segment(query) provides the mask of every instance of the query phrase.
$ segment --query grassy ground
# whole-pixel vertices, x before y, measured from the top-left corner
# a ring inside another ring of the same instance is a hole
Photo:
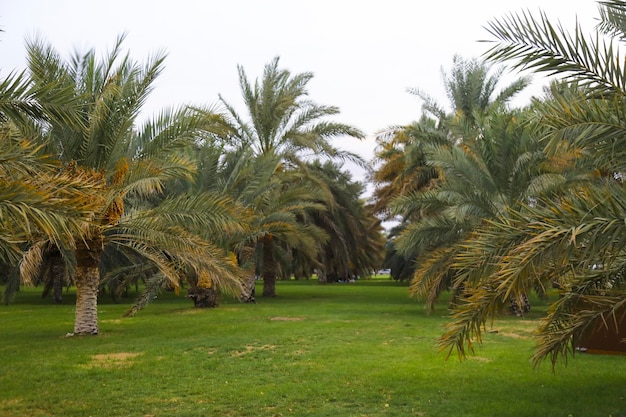
[[[493,325],[500,332],[487,335],[485,346],[464,363],[437,353],[433,346],[445,320],[444,307],[428,316],[421,305],[407,298],[406,287],[386,280],[371,280],[350,284],[318,285],[313,282],[278,282],[276,299],[259,299],[257,305],[245,305],[226,300],[218,309],[196,310],[186,298],[166,293],[134,318],[121,318],[130,301],[120,305],[112,304],[105,295],[100,304],[101,336],[63,338],[73,327],[73,294],[66,294],[66,305],[56,306],[40,299],[38,290],[23,290],[12,305],[0,307],[0,416],[457,416],[626,416],[626,357],[581,355],[554,373],[547,363],[535,370],[529,360],[533,345],[531,332],[542,307],[535,304],[532,314],[523,320],[508,316]]]

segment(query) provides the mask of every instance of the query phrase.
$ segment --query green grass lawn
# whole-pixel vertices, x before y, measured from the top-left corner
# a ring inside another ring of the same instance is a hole
[[[65,294],[65,305],[56,306],[41,298],[37,289],[22,290],[12,305],[0,307],[0,416],[457,416],[626,416],[626,357],[581,354],[554,373],[547,362],[535,370],[530,361],[533,345],[531,331],[544,306],[535,301],[533,312],[526,318],[505,317],[494,324],[499,333],[487,334],[484,346],[463,363],[435,352],[434,341],[441,333],[447,312],[443,305],[433,314],[427,315],[422,305],[408,298],[405,286],[384,279],[346,284],[318,285],[314,282],[278,282],[276,299],[259,299],[255,306],[227,300],[217,309],[195,310],[189,300],[166,292],[134,318],[121,318],[132,300],[114,305],[105,294],[100,302],[100,336],[64,338],[73,328],[73,293]]]

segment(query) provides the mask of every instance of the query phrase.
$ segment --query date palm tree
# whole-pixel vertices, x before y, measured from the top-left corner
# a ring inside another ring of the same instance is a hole
[[[364,191],[361,183],[353,181],[349,173],[341,171],[339,166],[331,161],[324,162],[314,161],[309,168],[320,182],[320,186],[327,187],[331,195],[331,199],[320,199],[319,203],[324,206],[325,210],[308,210],[306,222],[311,222],[327,233],[329,237],[328,241],[321,243],[316,267],[319,282],[325,282],[339,279],[343,280],[352,279],[355,275],[361,277],[369,277],[372,271],[381,268],[384,249],[384,239],[380,220],[374,216],[372,208],[367,206],[361,197]]]
[[[425,145],[438,143],[442,144],[449,143],[448,131],[442,124],[438,125],[436,120],[424,114],[419,120],[407,126],[388,129],[380,134],[377,138],[376,162],[379,166],[371,173],[371,179],[376,185],[374,192],[374,208],[377,214],[381,215],[385,220],[392,220],[394,216],[390,209],[391,202],[396,198],[406,195],[431,186],[437,178],[437,170],[426,163],[424,148]]]
[[[546,180],[547,161],[538,142],[532,134],[521,112],[512,113],[492,114],[482,128],[483,135],[479,140],[463,142],[463,146],[429,146],[425,148],[427,164],[437,169],[440,179],[434,187],[399,198],[394,202],[396,210],[411,220],[395,240],[395,246],[404,254],[415,258],[417,265],[410,289],[411,293],[426,300],[431,308],[443,289],[455,289],[455,293],[463,292],[465,284],[459,277],[464,275],[455,266],[456,256],[472,233],[488,221],[503,217],[508,208],[515,208],[527,202],[546,187],[556,185]]]
[[[316,104],[307,98],[307,85],[314,75],[310,73],[291,74],[288,70],[279,68],[279,58],[275,58],[265,66],[262,77],[253,84],[249,80],[243,68],[238,67],[240,85],[248,119],[244,119],[230,104],[220,97],[232,120],[233,141],[238,149],[250,148],[253,158],[263,158],[263,164],[271,163],[267,188],[251,206],[257,218],[258,232],[254,246],[261,264],[261,273],[264,287],[263,296],[275,297],[275,282],[278,271],[280,252],[290,245],[289,241],[297,237],[299,240],[324,239],[317,229],[302,224],[296,225],[299,212],[309,206],[316,204],[316,196],[310,182],[306,180],[306,161],[312,158],[340,158],[361,161],[355,155],[340,151],[331,144],[331,139],[339,137],[364,137],[360,131],[348,125],[326,120],[340,112],[336,107]],[[316,246],[308,243],[300,242],[310,253]],[[284,228],[289,223],[291,227]]]
[[[8,303],[19,286],[18,265],[29,245],[35,245],[43,239],[54,242],[55,246],[69,250],[75,247],[74,237],[94,216],[98,205],[102,203],[100,193],[104,183],[99,175],[79,173],[74,166],[63,166],[56,160],[41,153],[41,147],[32,142],[35,125],[46,121],[46,114],[51,114],[69,121],[76,121],[75,101],[67,89],[60,88],[56,80],[44,85],[35,86],[27,72],[9,74],[0,83],[0,169],[1,217],[3,221],[3,231],[0,240],[0,262],[7,273],[2,279],[7,284],[3,302]]]
[[[494,69],[485,61],[474,58],[470,59],[465,59],[456,54],[453,58],[452,68],[449,74],[442,70],[443,84],[452,109],[451,113],[447,112],[444,106],[439,103],[432,97],[422,90],[416,88],[408,89],[409,93],[416,95],[423,100],[423,111],[433,116],[439,124],[444,126],[455,140],[477,138],[481,133],[482,119],[495,111],[504,108],[514,97],[528,86],[530,80],[524,76],[501,88],[504,67]]]
[[[520,78],[500,89],[503,72],[502,68],[495,70],[485,62],[477,59],[464,59],[457,55],[453,59],[453,64],[450,73],[442,72],[443,83],[449,99],[450,111],[422,90],[414,88],[408,91],[423,100],[421,119],[409,125],[389,129],[378,138],[379,148],[377,154],[379,165],[372,177],[376,185],[375,195],[377,212],[400,222],[394,229],[388,246],[386,263],[395,265],[391,275],[396,279],[410,279],[415,273],[415,259],[421,254],[408,249],[405,239],[396,239],[398,235],[407,235],[406,228],[419,221],[426,221],[423,217],[425,212],[417,211],[405,212],[396,204],[396,211],[390,209],[396,200],[403,199],[401,205],[407,207],[405,203],[426,191],[431,190],[446,179],[440,176],[440,170],[429,159],[428,153],[435,147],[449,150],[459,146],[458,152],[462,152],[462,148],[482,140],[489,125],[491,116],[506,110],[508,102],[528,85],[528,78]],[[403,250],[399,251],[396,242],[404,246]]]
[[[596,179],[582,182],[565,193],[538,200],[534,205],[510,211],[509,220],[493,223],[474,236],[474,248],[468,247],[458,261],[482,282],[458,308],[448,330],[441,340],[441,347],[455,349],[463,356],[466,347],[481,338],[481,324],[494,315],[507,297],[516,296],[534,283],[547,285],[555,281],[560,289],[560,299],[553,303],[538,330],[538,346],[534,357],[537,362],[549,357],[553,365],[559,360],[573,354],[581,339],[599,329],[608,328],[623,338],[624,304],[626,300],[624,281],[626,266],[626,231],[624,223],[626,192],[624,177],[626,170],[625,114],[626,90],[623,64],[617,51],[625,37],[626,4],[621,0],[599,2],[601,21],[597,28],[597,36],[587,37],[578,23],[572,33],[552,23],[543,12],[537,16],[525,12],[494,21],[487,28],[495,38],[495,45],[486,53],[490,59],[513,62],[516,67],[555,74],[570,85],[563,93],[543,102],[538,108],[548,156],[566,150],[575,157],[573,167]]]
[[[49,85],[54,79],[59,87],[73,92],[79,118],[75,122],[48,112],[46,122],[40,126],[40,136],[45,149],[65,163],[72,164],[81,173],[97,172],[103,179],[102,203],[92,221],[82,230],[73,253],[75,268],[74,278],[77,289],[77,301],[74,334],[98,334],[97,297],[100,280],[99,264],[105,247],[109,245],[139,254],[143,260],[156,270],[147,290],[154,291],[163,281],[178,288],[182,264],[202,277],[207,285],[238,285],[237,269],[231,257],[208,239],[208,233],[230,228],[237,228],[232,207],[224,200],[217,201],[209,195],[186,195],[166,199],[152,209],[145,201],[162,193],[167,180],[191,181],[195,168],[193,161],[185,156],[184,149],[209,131],[215,122],[214,117],[206,112],[190,108],[166,111],[138,127],[137,118],[153,86],[153,82],[162,70],[165,56],[158,53],[143,67],[122,54],[122,35],[110,53],[100,62],[93,49],[82,55],[77,53],[67,62],[50,46],[37,39],[30,41],[27,46],[30,72],[35,85]],[[151,298],[146,294],[136,307],[143,305]]]

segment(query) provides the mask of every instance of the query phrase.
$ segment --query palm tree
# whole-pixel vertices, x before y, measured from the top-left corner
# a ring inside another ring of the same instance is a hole
[[[376,162],[379,166],[371,173],[371,179],[376,185],[374,192],[374,210],[386,220],[392,220],[394,216],[390,209],[391,202],[396,198],[431,186],[437,178],[437,170],[426,164],[424,149],[425,145],[435,143],[445,144],[449,142],[448,132],[441,123],[438,127],[436,120],[424,114],[419,120],[407,126],[388,129],[380,134],[377,138]]]
[[[339,108],[332,106],[319,105],[307,99],[308,92],[306,88],[314,74],[308,72],[293,75],[287,70],[279,68],[279,58],[274,58],[265,68],[261,81],[251,85],[243,68],[238,66],[240,86],[250,121],[246,123],[233,107],[220,96],[220,99],[233,119],[233,128],[235,132],[235,139],[240,147],[251,147],[255,155],[268,154],[279,155],[282,163],[300,167],[301,162],[312,155],[336,158],[350,158],[360,161],[358,157],[344,151],[340,151],[331,145],[330,140],[336,137],[348,137],[363,138],[362,132],[348,125],[324,120],[339,113]]]
[[[255,277],[262,275],[282,276],[289,268],[289,251],[299,251],[307,255],[308,260],[316,253],[318,241],[327,239],[322,231],[312,225],[308,225],[302,222],[307,210],[324,208],[314,199],[325,191],[295,171],[282,171],[277,176],[276,168],[280,160],[276,154],[254,156],[251,148],[228,149],[228,142],[216,137],[215,141],[203,143],[198,149],[199,164],[198,181],[194,184],[197,191],[207,191],[228,197],[238,205],[238,212],[246,222],[246,229],[229,236],[224,243],[231,250],[237,254],[237,261],[243,269],[241,301],[254,302]],[[264,260],[260,239],[271,234],[273,251]],[[275,269],[268,271],[263,269],[269,266]],[[269,285],[263,287],[270,289]]]
[[[94,211],[101,202],[100,194],[103,184],[102,177],[93,174],[81,175],[71,166],[62,167],[57,161],[41,153],[41,146],[37,146],[32,142],[33,128],[36,124],[45,122],[45,114],[53,114],[60,118],[75,121],[74,101],[67,89],[60,87],[56,79],[45,85],[36,86],[26,72],[18,74],[12,73],[0,82],[0,148],[2,152],[0,159],[0,177],[1,209],[4,228],[0,242],[0,263],[8,273],[3,279],[7,284],[3,302],[7,303],[19,286],[18,263],[27,247],[43,239],[54,242],[55,246],[68,251],[75,247],[74,237],[94,215]]]
[[[448,113],[443,106],[430,96],[421,90],[415,88],[407,90],[412,94],[416,95],[423,100],[423,110],[436,118],[439,124],[444,124],[455,140],[475,138],[481,135],[480,128],[482,119],[497,110],[503,108],[520,92],[528,86],[530,79],[523,77],[502,88],[498,89],[505,68],[499,68],[494,71],[486,62],[476,59],[464,59],[456,54],[453,58],[452,69],[450,75],[442,70],[443,82],[453,113]]]
[[[558,75],[571,85],[537,107],[547,143],[546,152],[552,156],[564,151],[576,157],[569,169],[580,170],[590,178],[564,193],[537,200],[536,204],[510,211],[509,220],[492,224],[474,236],[475,249],[468,247],[460,259],[463,266],[482,278],[481,288],[475,288],[465,303],[459,307],[447,333],[441,338],[441,346],[465,354],[465,347],[481,337],[481,324],[495,313],[508,295],[516,296],[531,285],[555,282],[560,289],[560,299],[551,305],[548,315],[538,329],[538,346],[534,357],[537,362],[549,357],[553,365],[561,358],[567,358],[587,335],[604,328],[612,329],[620,338],[624,337],[620,324],[623,320],[625,301],[624,280],[626,268],[625,192],[626,152],[624,116],[625,91],[624,70],[617,51],[619,41],[624,41],[626,6],[622,0],[600,2],[601,18],[597,37],[588,38],[577,23],[573,34],[553,25],[544,13],[534,16],[529,13],[514,14],[491,23],[488,29],[497,42],[486,54],[490,59],[513,61],[516,67]]]
[[[298,216],[305,208],[315,205],[321,191],[312,189],[311,182],[306,180],[306,161],[312,157],[347,158],[359,161],[359,157],[337,150],[329,141],[336,137],[349,136],[359,138],[363,137],[362,133],[351,126],[326,120],[330,116],[340,113],[336,107],[319,105],[307,99],[307,85],[314,75],[310,73],[292,74],[287,70],[279,68],[279,58],[275,59],[265,66],[262,78],[252,85],[242,67],[238,67],[240,84],[249,120],[245,121],[220,95],[220,99],[232,118],[233,139],[237,148],[251,148],[252,158],[263,158],[262,165],[270,164],[267,189],[254,199],[250,206],[257,217],[255,230],[259,231],[255,238],[255,250],[261,265],[260,270],[264,285],[263,296],[275,297],[275,282],[278,271],[279,247],[283,250],[292,245],[295,238],[311,252],[315,247],[309,239],[326,239],[318,229],[298,223]]]
[[[409,89],[410,93],[416,95],[423,100],[421,119],[407,126],[394,127],[379,135],[377,157],[380,165],[371,177],[376,184],[374,208],[386,218],[400,221],[399,225],[395,227],[387,247],[386,264],[393,264],[392,275],[395,279],[407,279],[415,274],[415,261],[420,252],[398,251],[396,236],[404,234],[406,228],[423,217],[424,213],[414,212],[409,216],[400,209],[395,211],[391,209],[394,201],[400,199],[409,200],[425,191],[431,190],[444,179],[440,177],[440,169],[428,161],[428,149],[434,147],[448,148],[481,140],[491,115],[504,111],[509,101],[528,85],[529,79],[521,78],[498,90],[498,85],[502,78],[503,69],[494,70],[483,61],[455,56],[450,75],[442,71],[443,81],[450,102],[451,112],[426,93],[419,89]]]
[[[426,148],[426,162],[437,169],[441,180],[431,189],[398,198],[395,202],[396,210],[412,220],[394,242],[401,253],[417,258],[418,265],[413,278],[410,290],[412,294],[426,298],[431,308],[442,290],[454,288],[456,293],[464,289],[464,284],[459,278],[460,271],[455,268],[455,258],[472,232],[479,228],[487,221],[503,217],[508,208],[514,208],[526,202],[535,195],[538,184],[542,184],[542,163],[545,158],[538,143],[523,120],[522,112],[492,114],[482,127],[483,135],[480,140],[463,142],[463,146],[430,146]]]
[[[71,89],[78,104],[79,122],[59,118],[47,113],[47,123],[42,125],[41,136],[47,150],[72,166],[83,176],[96,171],[105,183],[102,202],[92,222],[83,229],[74,252],[77,301],[74,334],[98,334],[97,296],[100,279],[99,265],[105,246],[111,245],[136,253],[156,270],[146,294],[140,299],[137,308],[145,304],[160,283],[168,282],[175,287],[179,286],[180,264],[191,268],[208,283],[238,283],[236,267],[228,254],[216,247],[201,230],[213,231],[235,227],[231,207],[206,195],[185,195],[164,200],[158,207],[147,209],[143,201],[162,192],[165,182],[174,179],[188,181],[192,179],[195,166],[181,151],[213,126],[214,118],[199,110],[188,108],[164,112],[138,129],[135,122],[142,106],[152,89],[153,82],[162,70],[164,55],[159,53],[143,67],[133,62],[129,56],[121,56],[123,35],[117,41],[111,53],[102,61],[98,61],[93,49],[82,55],[76,54],[66,63],[52,47],[37,39],[27,44],[30,72],[36,85],[49,85],[53,79],[63,89]]]
[[[275,297],[275,282],[278,276],[285,276],[288,268],[291,251],[298,251],[309,259],[315,259],[318,251],[318,245],[326,242],[328,238],[325,232],[314,224],[308,224],[302,220],[310,210],[323,211],[326,207],[317,201],[326,194],[324,190],[296,171],[283,171],[277,176],[275,172],[275,156],[271,157],[268,164],[268,156],[260,156],[254,159],[255,165],[260,162],[261,169],[265,169],[265,181],[251,183],[240,197],[252,215],[250,222],[250,233],[244,240],[255,249],[247,255],[252,257],[254,269],[263,280],[263,297]],[[253,274],[248,274],[248,289],[252,284]]]
[[[388,245],[386,264],[393,264],[392,275],[395,279],[405,279],[410,276],[417,277],[415,260],[423,253],[444,244],[446,240],[450,243],[461,237],[459,230],[469,231],[467,223],[463,228],[459,222],[447,222],[445,230],[429,229],[433,244],[420,247],[416,243],[425,237],[410,235],[430,222],[443,221],[443,214],[430,218],[436,210],[424,210],[420,208],[412,208],[414,199],[417,206],[422,205],[416,200],[429,198],[438,193],[443,183],[453,179],[445,176],[445,167],[439,166],[435,160],[449,152],[448,159],[457,160],[482,150],[472,150],[478,146],[483,146],[488,132],[495,120],[494,116],[505,111],[507,103],[528,84],[528,79],[521,78],[499,90],[498,84],[502,77],[502,69],[494,71],[484,62],[476,59],[466,60],[455,55],[451,75],[443,73],[443,80],[453,112],[448,112],[441,104],[419,89],[410,89],[409,92],[418,96],[423,100],[423,114],[419,121],[407,126],[394,128],[378,137],[379,148],[377,156],[382,163],[372,176],[377,185],[375,193],[377,211],[401,222],[394,230]],[[450,284],[450,277],[444,279],[447,272],[440,277],[439,284]],[[437,298],[441,287],[429,297],[431,303]],[[477,170],[488,170],[488,167],[476,166]],[[448,205],[456,204],[449,200]],[[465,158],[465,163],[472,160]],[[459,228],[455,233],[454,227]]]
[[[364,191],[361,183],[353,182],[350,174],[341,171],[339,166],[329,161],[323,164],[316,160],[311,165],[310,170],[323,186],[328,187],[332,198],[318,201],[327,208],[323,210],[309,210],[307,222],[312,222],[327,233],[329,237],[328,241],[321,245],[318,258],[317,273],[319,282],[325,282],[340,279],[351,279],[355,276],[366,277],[371,276],[371,271],[379,269],[381,265],[384,245],[381,222],[374,216],[372,207],[367,207],[361,197]]]

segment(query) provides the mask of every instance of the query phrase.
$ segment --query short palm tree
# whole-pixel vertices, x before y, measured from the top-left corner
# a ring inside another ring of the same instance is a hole
[[[46,123],[42,125],[41,138],[48,151],[72,166],[84,176],[93,171],[103,178],[102,202],[91,222],[82,229],[74,254],[77,301],[74,334],[98,334],[97,297],[100,280],[99,264],[105,247],[109,245],[139,254],[144,261],[156,269],[148,291],[154,291],[158,284],[166,281],[176,288],[179,284],[182,264],[205,279],[206,285],[230,283],[236,286],[238,282],[236,267],[231,258],[208,239],[207,232],[234,227],[232,207],[207,195],[182,196],[166,199],[153,209],[145,203],[146,199],[162,193],[165,182],[175,179],[186,181],[192,180],[195,166],[182,151],[212,127],[215,119],[205,112],[189,108],[165,112],[137,129],[136,121],[142,106],[152,89],[153,82],[162,70],[164,55],[157,55],[143,67],[133,62],[129,56],[121,56],[123,37],[119,37],[109,56],[99,62],[93,49],[82,55],[77,54],[65,62],[54,49],[38,39],[28,43],[29,68],[35,85],[48,85],[55,79],[59,88],[71,91],[77,104],[77,120],[69,120],[48,112]],[[151,298],[146,294],[140,301],[139,307]]]
[[[440,344],[464,354],[465,347],[480,339],[482,323],[499,309],[506,297],[516,295],[534,283],[545,284],[556,282],[562,296],[550,307],[548,315],[539,329],[539,342],[535,355],[536,362],[549,357],[553,364],[573,353],[584,335],[602,328],[608,328],[624,337],[622,328],[625,301],[624,280],[626,265],[626,230],[624,224],[626,155],[624,107],[626,87],[623,67],[617,51],[624,38],[626,6],[622,0],[600,2],[601,18],[597,37],[587,38],[578,24],[572,34],[552,23],[543,12],[539,16],[523,13],[492,22],[488,29],[497,41],[487,55],[490,59],[512,61],[518,67],[557,75],[570,84],[564,90],[567,94],[556,94],[538,107],[549,156],[565,151],[575,157],[569,168],[580,170],[590,178],[564,193],[538,200],[532,205],[511,211],[508,221],[491,224],[474,236],[474,248],[468,247],[458,261],[484,281],[458,309]]]

